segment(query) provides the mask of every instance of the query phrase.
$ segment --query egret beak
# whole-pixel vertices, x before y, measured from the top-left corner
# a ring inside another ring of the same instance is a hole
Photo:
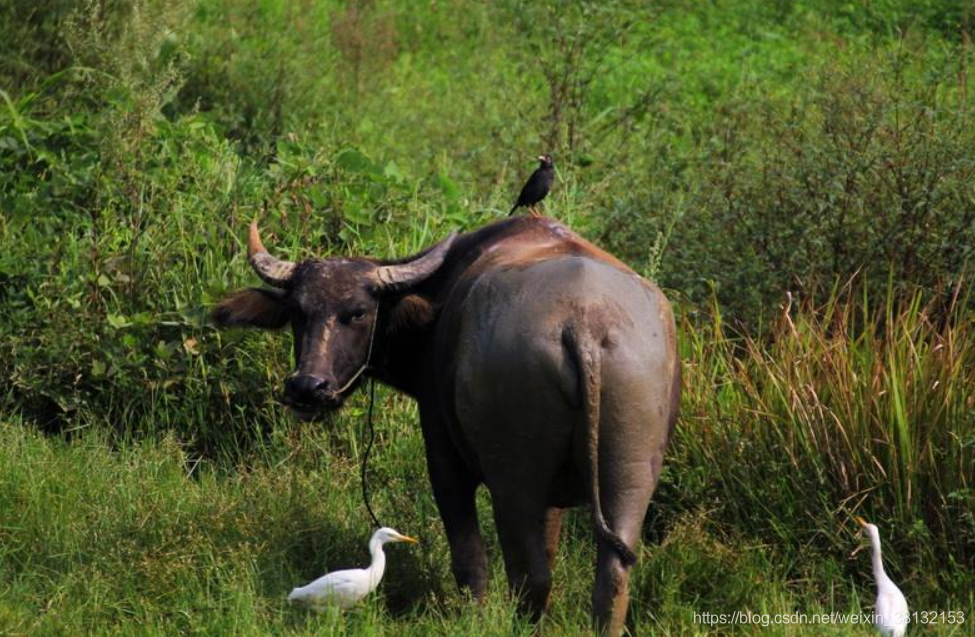
[[[857,515],[855,519],[862,528],[867,528],[868,524],[862,517],[858,516]]]
[[[419,543],[419,540],[409,536],[404,535],[400,535],[395,539],[398,541],[410,543],[415,544]]]

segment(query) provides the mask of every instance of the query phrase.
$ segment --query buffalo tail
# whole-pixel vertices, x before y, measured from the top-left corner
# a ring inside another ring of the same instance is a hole
[[[581,334],[574,327],[570,326],[563,331],[563,341],[567,350],[575,359],[587,428],[586,436],[589,471],[589,482],[593,519],[597,534],[615,550],[624,564],[628,566],[636,563],[636,556],[617,533],[610,529],[602,513],[599,483],[599,445],[601,366],[601,349],[588,334]]]

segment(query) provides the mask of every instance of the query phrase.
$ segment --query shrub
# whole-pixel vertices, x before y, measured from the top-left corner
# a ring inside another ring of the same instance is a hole
[[[924,54],[905,42],[882,61],[868,62],[860,56],[824,65],[809,77],[808,85],[787,101],[767,94],[757,105],[751,96],[723,102],[702,132],[702,142],[694,154],[667,151],[665,137],[656,156],[647,161],[650,176],[643,186],[619,198],[608,210],[601,232],[608,242],[637,262],[645,260],[652,235],[664,228],[676,209],[683,212],[668,240],[669,252],[662,264],[660,280],[701,305],[714,293],[727,318],[756,329],[763,309],[774,308],[787,290],[815,291],[818,282],[844,280],[860,272],[872,283],[871,296],[880,292],[888,270],[904,290],[956,280],[970,267],[975,251],[975,109],[964,90],[971,73],[966,50],[948,55]]]

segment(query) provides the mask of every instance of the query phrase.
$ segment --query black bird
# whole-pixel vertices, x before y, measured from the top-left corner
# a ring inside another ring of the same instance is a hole
[[[532,215],[539,216],[535,206],[547,196],[552,186],[554,171],[552,157],[548,154],[537,157],[541,163],[538,169],[534,171],[525,184],[514,206],[509,213],[509,217],[519,207],[524,206],[528,208]]]

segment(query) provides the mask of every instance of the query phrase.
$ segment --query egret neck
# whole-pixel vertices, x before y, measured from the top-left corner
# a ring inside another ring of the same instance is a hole
[[[368,569],[370,589],[375,589],[383,577],[386,560],[383,548],[383,538],[374,535],[369,542],[369,550],[372,557],[372,561]]]
[[[873,528],[868,528],[868,533],[872,549],[872,566],[876,585],[882,589],[885,584],[894,585],[893,581],[888,577],[883,566],[881,548],[881,542],[878,529],[874,526]]]

